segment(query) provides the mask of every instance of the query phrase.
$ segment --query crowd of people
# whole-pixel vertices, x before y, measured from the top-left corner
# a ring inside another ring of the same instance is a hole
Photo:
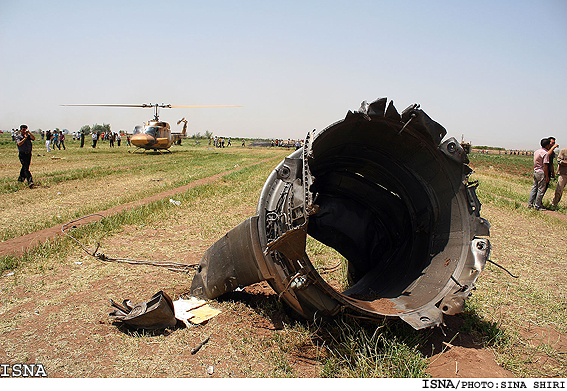
[[[226,140],[226,146],[225,143],[225,137],[213,136],[215,137],[209,138],[209,146],[213,145],[214,147],[219,148],[223,148],[228,147],[232,145],[232,140],[229,136]],[[243,147],[244,145],[244,140],[243,142]]]
[[[557,176],[557,183],[554,196],[551,202],[551,209],[557,209],[567,182],[567,147],[555,153],[559,146],[556,142],[555,137],[548,137],[540,140],[541,148],[533,153],[533,185],[529,194],[528,207],[539,211],[546,210],[543,204],[543,199],[551,180]],[[28,129],[27,125],[21,125],[19,130],[12,129],[12,140],[16,142],[19,154],[19,160],[22,165],[18,181],[23,182],[27,180],[29,186],[33,188],[33,179],[29,169],[31,161],[33,143],[35,137]],[[66,138],[65,132],[57,129],[53,131],[49,130],[39,132],[48,152],[56,148],[66,150],[65,142]],[[96,148],[98,140],[108,141],[111,148],[115,146],[121,147],[122,134],[108,131],[99,134],[95,132],[91,133],[92,141],[92,148]],[[271,141],[271,147],[283,147],[299,149],[302,145],[301,141],[288,139],[287,141],[276,139]],[[232,139],[216,136],[208,141],[217,148],[230,147]],[[81,139],[81,148],[84,144],[84,133],[78,132],[73,135],[73,141]],[[130,136],[127,134],[127,145],[130,146]],[[241,146],[245,146],[244,138]],[[557,170],[554,168],[557,162]]]
[[[115,145],[119,147],[121,146],[122,134],[114,132],[107,131],[109,132],[98,133],[94,132],[91,134],[92,144],[92,148],[96,148],[97,142],[100,141],[109,141],[109,147],[115,147]],[[130,135],[126,135],[127,139],[127,145],[129,146],[131,145],[130,140]]]

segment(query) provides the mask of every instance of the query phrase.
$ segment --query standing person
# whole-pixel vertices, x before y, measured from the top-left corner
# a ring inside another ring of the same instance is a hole
[[[110,147],[114,147],[114,142],[115,138],[114,133],[109,133],[108,136],[109,141],[109,145]]]
[[[65,151],[66,150],[65,143],[65,135],[62,131],[60,134],[59,143],[59,149],[61,149],[61,145]]]
[[[92,135],[92,148],[96,148],[97,140],[98,140],[98,136],[96,132],[93,132]]]
[[[127,146],[131,146],[130,137],[130,135],[127,135]]]
[[[556,154],[554,150],[549,156],[549,163],[547,164],[549,176],[549,180],[546,185],[546,190],[548,189],[551,179],[555,178],[554,161]],[[549,139],[551,144],[549,145],[554,146],[556,142],[556,138],[551,136],[547,138]]]
[[[80,134],[80,148],[83,148],[84,147],[85,135],[83,131],[81,131]]]
[[[557,170],[558,180],[553,201],[552,202],[552,207],[556,209],[558,205],[563,193],[563,191],[567,183],[567,148],[564,148],[559,152],[558,157],[558,166]]]
[[[120,132],[116,134],[116,136],[117,146],[120,147],[121,141],[121,137]]]
[[[546,185],[549,180],[549,173],[546,164],[549,163],[549,156],[558,145],[551,146],[551,141],[547,138],[545,138],[540,141],[541,148],[534,152],[534,172],[533,176],[534,180],[534,184],[531,190],[528,203],[528,208],[535,208],[537,210],[546,210],[543,206],[542,202],[546,189]]]
[[[29,169],[31,161],[32,151],[33,146],[31,142],[35,140],[35,137],[28,130],[27,125],[21,125],[19,133],[15,135],[15,141],[16,141],[19,153],[19,159],[22,166],[18,180],[20,182],[27,180],[30,188],[34,187],[33,186],[33,181],[31,173]]]
[[[54,150],[56,146],[59,149],[61,149],[59,142],[60,133],[57,131],[55,131],[53,138],[53,140],[54,146],[53,148]]]
[[[45,138],[45,143],[48,154],[50,151],[50,146],[52,135],[50,130],[49,129],[46,133]]]

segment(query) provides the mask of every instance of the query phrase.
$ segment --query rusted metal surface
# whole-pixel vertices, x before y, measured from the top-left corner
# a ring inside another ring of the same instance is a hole
[[[121,305],[111,300],[111,304],[115,309],[110,316],[128,326],[137,329],[148,329],[148,330],[172,327],[176,325],[177,321],[174,314],[174,306],[170,297],[164,291],[159,291],[147,302],[138,303],[134,305],[128,300],[124,300]]]
[[[489,256],[489,222],[480,217],[480,203],[476,195],[477,183],[469,182],[468,156],[455,138],[444,139],[447,131],[416,105],[411,105],[401,113],[385,97],[364,105],[356,112],[348,112],[345,118],[320,132],[308,134],[302,148],[291,154],[277,166],[268,178],[260,195],[256,214],[229,232],[205,252],[191,287],[192,295],[211,299],[240,287],[266,280],[287,304],[300,315],[310,318],[316,314],[333,316],[341,312],[372,318],[399,317],[417,329],[440,325],[444,316],[460,312]],[[307,235],[335,249],[347,259],[350,287],[343,292],[337,291],[323,280],[311,263],[305,249]]]

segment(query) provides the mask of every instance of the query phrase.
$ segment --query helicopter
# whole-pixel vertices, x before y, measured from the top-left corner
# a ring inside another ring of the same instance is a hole
[[[204,107],[243,107],[238,105],[187,105],[155,104],[148,104],[135,105],[119,104],[65,104],[60,106],[85,106],[108,107],[126,107],[155,108],[154,119],[147,122],[143,125],[135,126],[133,134],[130,140],[133,145],[138,148],[133,152],[152,150],[162,153],[162,150],[171,153],[169,149],[174,143],[181,145],[181,139],[186,137],[187,124],[187,120],[183,118],[177,122],[178,126],[182,121],[184,125],[181,133],[172,133],[170,125],[166,122],[159,120],[159,108]]]

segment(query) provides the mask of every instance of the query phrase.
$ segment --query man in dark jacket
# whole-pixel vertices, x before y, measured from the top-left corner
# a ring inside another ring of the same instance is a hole
[[[27,125],[20,125],[20,132],[15,137],[19,153],[19,159],[22,166],[18,180],[23,183],[26,179],[30,188],[34,187],[33,186],[33,181],[31,173],[29,169],[31,161],[32,151],[32,142],[36,139],[29,131]]]

